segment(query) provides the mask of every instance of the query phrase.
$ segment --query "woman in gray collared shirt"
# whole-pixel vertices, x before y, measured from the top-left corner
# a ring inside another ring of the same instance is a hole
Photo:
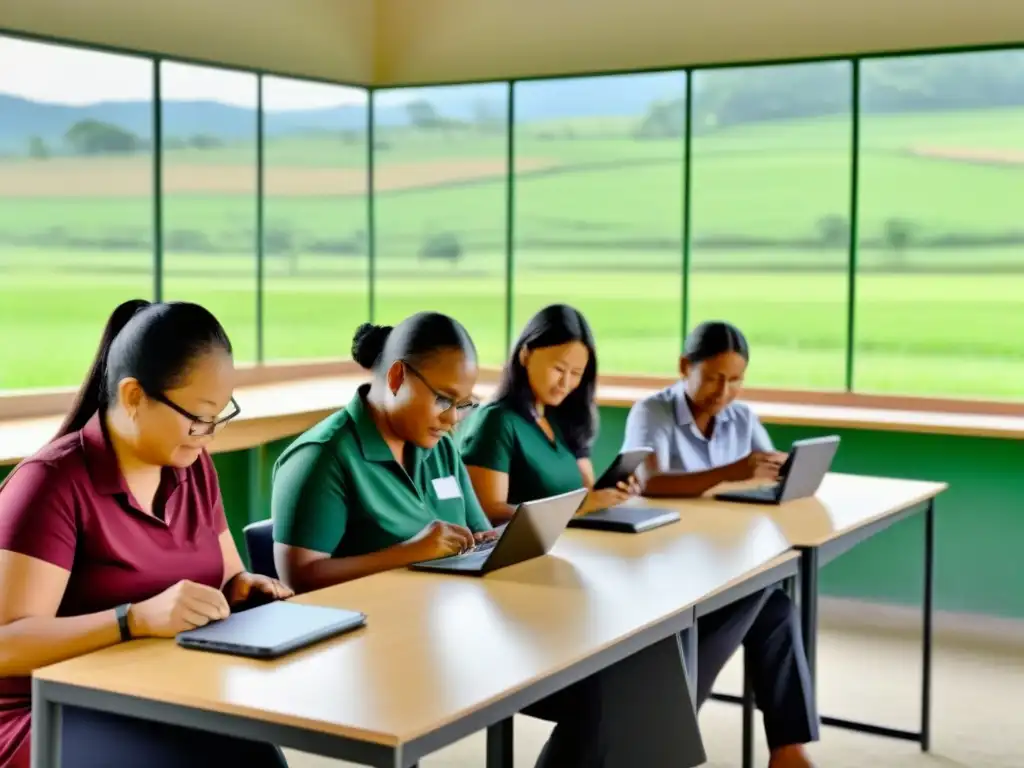
[[[687,337],[680,363],[681,381],[634,405],[627,420],[623,450],[649,446],[656,452],[638,474],[645,496],[678,497],[698,496],[721,483],[761,478],[773,480],[787,457],[776,451],[764,427],[749,407],[737,401],[749,359],[749,345],[738,328],[722,321],[699,324]],[[773,587],[701,618],[698,628],[698,706],[705,702],[720,671],[742,643],[746,649],[758,705],[762,711],[771,757],[770,768],[805,768],[811,765],[803,745],[818,739],[818,719],[797,614],[789,597],[781,590]]]

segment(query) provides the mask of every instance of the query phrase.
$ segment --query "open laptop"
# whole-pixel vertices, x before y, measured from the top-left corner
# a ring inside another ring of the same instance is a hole
[[[592,529],[626,533],[639,533],[677,521],[680,517],[678,512],[670,509],[624,504],[575,517],[569,523],[569,527]],[[652,448],[644,447],[621,452],[594,485],[595,489],[615,487],[618,483],[627,481],[654,452]]]
[[[582,488],[564,494],[519,504],[513,516],[500,532],[498,538],[479,544],[468,552],[439,559],[412,564],[410,569],[471,575],[480,575],[547,554],[578,510],[587,494],[587,490]]]
[[[227,618],[177,635],[176,640],[181,647],[262,659],[272,659],[361,627],[366,623],[366,614],[347,610],[282,601],[277,601],[232,614]]]
[[[770,485],[751,489],[722,492],[715,495],[716,499],[725,501],[762,504],[780,504],[787,501],[809,497],[816,493],[830,467],[840,442],[840,437],[834,435],[797,441],[793,443],[788,459],[781,469],[778,482]]]

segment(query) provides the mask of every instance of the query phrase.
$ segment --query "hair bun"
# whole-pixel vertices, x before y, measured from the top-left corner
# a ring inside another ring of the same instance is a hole
[[[363,323],[356,329],[353,339],[351,351],[352,357],[363,369],[371,370],[382,355],[386,341],[393,329],[393,326],[384,326],[367,323]]]

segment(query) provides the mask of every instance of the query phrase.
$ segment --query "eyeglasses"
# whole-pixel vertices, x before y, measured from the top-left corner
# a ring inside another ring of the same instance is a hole
[[[184,409],[163,395],[156,393],[147,393],[149,397],[167,406],[179,414],[190,420],[189,436],[210,436],[221,426],[239,415],[240,408],[233,396],[229,404],[218,417],[211,419],[198,416]]]
[[[405,361],[401,362],[407,370],[420,380],[435,397],[435,407],[442,413],[446,412],[454,408],[459,418],[461,418],[478,406],[478,402],[472,401],[457,404],[453,398],[439,391],[414,367]]]

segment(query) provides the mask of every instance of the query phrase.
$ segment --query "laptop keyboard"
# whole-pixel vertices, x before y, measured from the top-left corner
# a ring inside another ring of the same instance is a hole
[[[471,549],[467,551],[467,554],[474,553],[486,552],[494,548],[497,543],[497,539],[490,540],[479,543]]]
[[[779,485],[774,485],[753,489],[747,492],[751,497],[769,500],[773,500],[778,496]]]

